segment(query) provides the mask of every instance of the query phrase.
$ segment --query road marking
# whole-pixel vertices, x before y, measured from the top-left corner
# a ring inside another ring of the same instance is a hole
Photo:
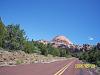
[[[53,75],[59,75],[63,74],[66,69],[68,69],[68,67],[76,60],[73,61],[66,65],[56,73]]]

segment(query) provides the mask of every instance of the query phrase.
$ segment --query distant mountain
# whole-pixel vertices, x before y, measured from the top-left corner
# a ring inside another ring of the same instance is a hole
[[[52,42],[65,44],[66,45],[73,44],[69,39],[64,36],[60,35],[61,36],[57,36],[53,38]]]
[[[57,36],[52,39],[51,42],[54,47],[61,47],[65,48],[73,44],[67,37],[60,35],[61,36]]]
[[[93,48],[100,49],[100,43],[97,43],[97,45],[91,45],[87,44],[79,45],[74,44],[66,37],[62,35],[58,36],[55,36],[51,41],[43,40],[38,40],[37,42],[43,43],[44,44],[48,44],[48,43],[52,45],[54,47],[59,48],[57,47],[61,48],[65,48],[71,51],[71,52],[75,52],[84,51],[82,52],[92,50]]]
[[[69,39],[64,36],[61,35],[59,36],[54,37],[51,41],[43,40],[36,40],[39,42],[45,44],[50,43],[61,44],[68,45],[73,44]]]

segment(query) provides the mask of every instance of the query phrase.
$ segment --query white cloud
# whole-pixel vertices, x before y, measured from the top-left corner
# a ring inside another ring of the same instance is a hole
[[[90,38],[88,39],[92,41],[93,40],[95,39],[92,37],[87,37]]]

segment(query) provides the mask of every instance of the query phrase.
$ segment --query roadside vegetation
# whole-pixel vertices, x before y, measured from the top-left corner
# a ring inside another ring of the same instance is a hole
[[[52,56],[67,57],[69,54],[68,50],[65,50],[61,48],[55,48],[51,46],[53,45],[49,44],[45,44],[37,42],[33,40],[29,41],[28,37],[26,35],[24,30],[20,28],[20,25],[18,24],[14,25],[16,24],[4,25],[4,24],[0,18],[0,47],[3,48],[5,49],[3,50],[16,51],[20,50],[30,54],[31,53],[36,53],[41,54],[47,56],[49,54],[54,55]]]
[[[77,52],[72,54],[72,56],[74,56],[80,59],[81,60],[85,61],[83,62],[88,62],[94,64],[95,64],[100,67],[100,44],[99,43],[92,49],[87,51],[81,52]]]
[[[87,62],[95,64],[100,67],[100,50],[96,50],[95,49],[91,50],[87,52],[82,53],[79,57],[79,59],[84,60]]]

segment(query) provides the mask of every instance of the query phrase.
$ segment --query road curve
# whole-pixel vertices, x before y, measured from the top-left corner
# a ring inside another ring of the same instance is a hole
[[[40,63],[28,64],[15,66],[9,67],[5,66],[7,67],[0,67],[0,75],[91,75],[89,71],[86,69],[77,69],[75,68],[75,64],[81,63],[78,59],[74,58],[66,60],[52,62],[50,63]]]

